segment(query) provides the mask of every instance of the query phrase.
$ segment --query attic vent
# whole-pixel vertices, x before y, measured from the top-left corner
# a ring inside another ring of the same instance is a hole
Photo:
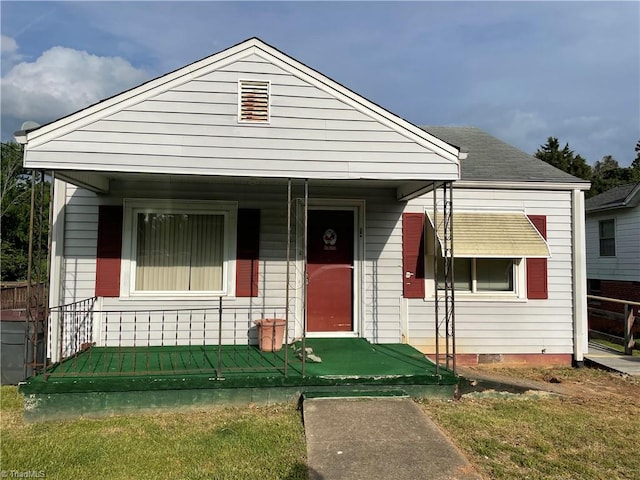
[[[265,123],[269,123],[269,102],[270,86],[269,82],[264,81],[244,80],[239,80],[239,107],[238,122]]]

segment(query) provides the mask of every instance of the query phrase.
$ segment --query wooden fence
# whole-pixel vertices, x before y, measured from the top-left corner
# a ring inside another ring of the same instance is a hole
[[[587,298],[590,303],[588,310],[590,323],[589,330],[589,338],[597,338],[605,340],[618,345],[623,345],[625,355],[632,355],[634,348],[637,348],[635,342],[635,337],[638,336],[638,327],[636,323],[637,313],[640,309],[640,302],[636,302],[592,295],[587,295]],[[598,307],[600,302],[606,302],[624,305],[624,313],[613,312]],[[598,320],[599,328],[592,328],[592,320],[595,316]],[[603,331],[605,326],[607,331]]]
[[[23,310],[27,308],[27,296],[28,286],[27,282],[12,282],[2,284],[0,291],[1,297],[1,310]],[[46,296],[45,286],[44,282],[39,284],[33,284],[31,287],[31,297],[36,299],[35,303],[32,299],[32,307],[37,307]]]

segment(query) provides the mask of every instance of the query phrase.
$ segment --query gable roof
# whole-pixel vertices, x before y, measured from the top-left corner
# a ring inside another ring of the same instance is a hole
[[[396,131],[445,158],[453,163],[457,163],[459,151],[456,147],[436,137],[363,97],[326,76],[287,55],[257,38],[253,37],[217,53],[106,99],[79,111],[34,129],[15,133],[25,137],[27,143],[38,145],[56,138],[108,115],[198,77],[221,68],[248,55],[256,54],[264,58],[334,96],[359,111],[363,112]]]
[[[637,205],[640,200],[640,182],[614,187],[593,197],[586,200],[585,205],[585,211],[591,212],[616,208],[625,208]]]
[[[468,152],[468,156],[461,162],[461,181],[511,182],[536,182],[574,184],[581,184],[588,189],[589,182],[571,175],[533,156],[526,153],[475,127],[447,126],[421,126],[421,128],[435,136]]]

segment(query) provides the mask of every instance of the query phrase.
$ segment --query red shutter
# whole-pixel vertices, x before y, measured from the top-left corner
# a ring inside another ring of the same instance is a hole
[[[547,258],[529,258],[526,260],[527,280],[527,298],[532,299],[548,299]],[[542,236],[545,240],[547,235],[546,222],[546,216],[542,215],[529,215],[528,217],[532,223]]]
[[[425,215],[422,213],[403,213],[402,227],[403,293],[404,298],[424,298],[425,292],[424,244],[424,219]]]
[[[258,292],[259,243],[260,223],[260,211],[257,209],[238,209],[237,245],[236,272],[236,297],[258,297]]]
[[[120,293],[120,279],[122,236],[122,232],[123,210],[121,206],[100,206],[98,214],[98,233],[97,242],[95,296],[118,297]]]

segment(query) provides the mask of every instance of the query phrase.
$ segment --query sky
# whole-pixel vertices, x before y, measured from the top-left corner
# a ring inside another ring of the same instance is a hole
[[[423,1],[403,2],[247,2],[174,2],[166,1],[54,2],[0,1],[1,64],[0,103],[2,141],[10,141],[26,120],[46,123],[255,36],[415,125],[449,125],[476,126],[532,155],[551,135],[593,164],[609,154],[625,167],[635,158],[634,148],[640,137],[640,1],[610,2]]]

